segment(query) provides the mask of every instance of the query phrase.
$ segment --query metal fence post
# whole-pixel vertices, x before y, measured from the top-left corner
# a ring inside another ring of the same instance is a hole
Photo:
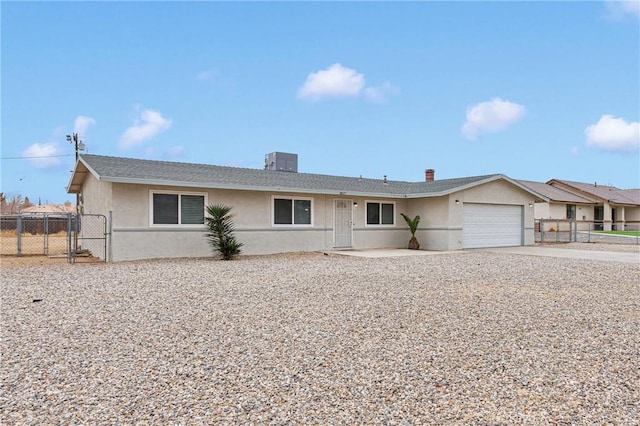
[[[71,213],[67,213],[67,257],[68,263],[72,263],[72,247],[71,249],[72,243],[71,244],[72,239],[72,228]]]
[[[43,252],[45,256],[48,255],[48,237],[49,233],[48,226],[48,214],[45,213],[43,216],[43,223],[42,230],[44,234],[43,241]]]
[[[107,234],[106,236],[105,234],[105,242],[107,249],[105,253],[105,260],[108,262],[112,261],[112,213],[111,209],[108,213]]]
[[[16,231],[17,251],[17,255],[19,258],[22,254],[22,243],[21,239],[22,229],[22,217],[20,214],[17,216],[16,223]]]

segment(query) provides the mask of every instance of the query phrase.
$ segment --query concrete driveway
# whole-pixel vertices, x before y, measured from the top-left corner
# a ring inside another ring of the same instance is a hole
[[[586,250],[561,248],[546,246],[521,246],[517,247],[485,248],[461,251],[438,251],[395,249],[343,250],[330,251],[326,253],[350,256],[372,258],[400,257],[405,256],[424,256],[450,254],[457,254],[474,251],[485,251],[499,253],[536,256],[541,256],[561,258],[567,258],[640,264],[640,253],[618,252],[595,250]]]
[[[526,255],[579,259],[618,262],[640,264],[640,253],[593,250],[586,250],[562,248],[543,246],[521,246],[519,247],[508,247],[481,249],[487,251],[499,253],[504,253]]]

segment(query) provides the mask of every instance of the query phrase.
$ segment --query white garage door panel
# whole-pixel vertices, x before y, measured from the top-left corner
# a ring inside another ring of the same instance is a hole
[[[523,230],[522,221],[522,206],[463,203],[463,248],[499,247],[504,246],[518,246],[522,245],[522,234]]]

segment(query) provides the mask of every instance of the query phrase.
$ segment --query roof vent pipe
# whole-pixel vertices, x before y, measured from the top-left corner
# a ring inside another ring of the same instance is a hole
[[[425,172],[425,181],[428,182],[433,182],[435,178],[435,170],[433,169],[426,169]]]

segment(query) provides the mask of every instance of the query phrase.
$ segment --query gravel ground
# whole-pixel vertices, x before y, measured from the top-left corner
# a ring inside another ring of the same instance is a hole
[[[589,243],[573,242],[575,243],[541,244],[537,244],[544,246],[552,246],[555,248],[560,248],[584,250],[594,250],[599,251],[640,253],[640,245],[631,244],[609,243]]]
[[[638,424],[640,416],[640,318],[639,265],[511,255],[476,251],[437,255],[371,259],[317,254],[244,257],[231,262],[203,259],[2,268],[2,344],[0,424],[474,424]]]

